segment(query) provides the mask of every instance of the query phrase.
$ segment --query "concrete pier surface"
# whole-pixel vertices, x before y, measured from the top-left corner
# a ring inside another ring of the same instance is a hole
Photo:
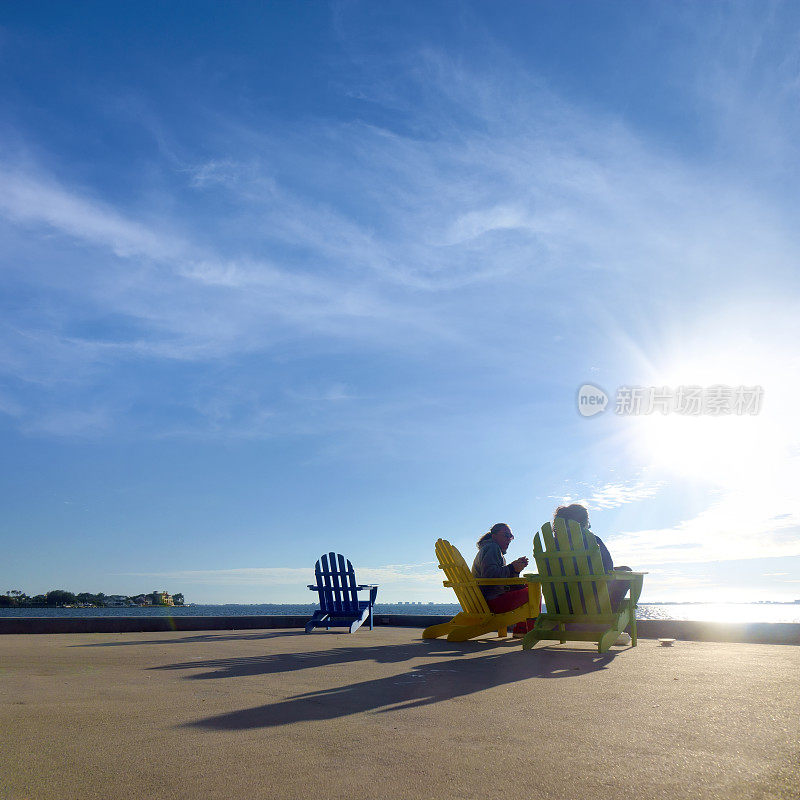
[[[0,638],[0,796],[4,800],[228,800],[270,798],[558,798],[793,798],[800,796],[800,646],[681,641],[667,649],[650,638],[600,656],[591,644],[544,645],[523,653],[518,641],[491,637],[459,644],[421,640],[419,628],[381,627],[351,635],[338,631],[261,630],[7,635]]]

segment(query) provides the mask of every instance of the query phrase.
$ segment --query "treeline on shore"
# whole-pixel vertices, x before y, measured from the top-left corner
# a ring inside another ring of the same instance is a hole
[[[154,592],[133,596],[96,594],[85,592],[76,594],[62,589],[54,589],[44,594],[29,596],[23,591],[14,589],[0,595],[0,607],[97,607],[139,605],[160,605],[173,604],[177,606],[184,605],[184,597],[181,592],[170,596],[166,593]],[[162,597],[171,597],[171,603],[162,602]]]

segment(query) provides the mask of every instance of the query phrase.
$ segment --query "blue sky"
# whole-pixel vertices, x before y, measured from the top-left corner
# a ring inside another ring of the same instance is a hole
[[[147,3],[41,3],[5,3],[0,10],[0,438],[4,467],[0,481],[1,589],[136,592],[165,588],[195,602],[311,602],[306,588],[316,557],[331,548],[349,555],[362,579],[381,583],[381,600],[450,601],[432,556],[436,537],[449,538],[471,562],[476,538],[496,521],[509,521],[517,536],[509,555],[532,554],[531,537],[562,500],[583,500],[616,561],[647,571],[643,600],[800,599],[800,427],[798,147],[800,140],[800,9],[793,3]],[[618,415],[611,406],[618,386],[763,386],[761,413],[741,416]],[[608,411],[587,419],[577,413],[576,392],[589,382],[613,397]]]

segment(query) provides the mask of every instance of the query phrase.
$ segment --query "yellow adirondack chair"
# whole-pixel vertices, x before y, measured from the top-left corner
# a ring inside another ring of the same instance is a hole
[[[463,610],[448,622],[430,626],[423,631],[422,638],[431,639],[446,635],[448,641],[464,641],[496,630],[500,638],[507,636],[507,628],[517,623],[538,616],[541,605],[541,588],[540,583],[523,578],[478,579],[474,577],[458,549],[444,539],[437,539],[435,550],[439,563],[447,578],[442,585],[453,588]],[[529,602],[513,611],[495,614],[491,612],[479,587],[488,585],[529,586]]]

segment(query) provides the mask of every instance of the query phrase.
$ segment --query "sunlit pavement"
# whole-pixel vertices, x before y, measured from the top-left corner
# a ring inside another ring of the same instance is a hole
[[[487,798],[503,796],[541,798],[797,798],[800,769],[800,646],[681,642],[668,649],[649,639],[599,656],[591,645],[555,645],[522,652],[517,641],[492,638],[459,644],[419,640],[420,630],[384,627],[350,634],[335,632],[263,631],[0,636],[0,796],[3,800],[225,798]]]

